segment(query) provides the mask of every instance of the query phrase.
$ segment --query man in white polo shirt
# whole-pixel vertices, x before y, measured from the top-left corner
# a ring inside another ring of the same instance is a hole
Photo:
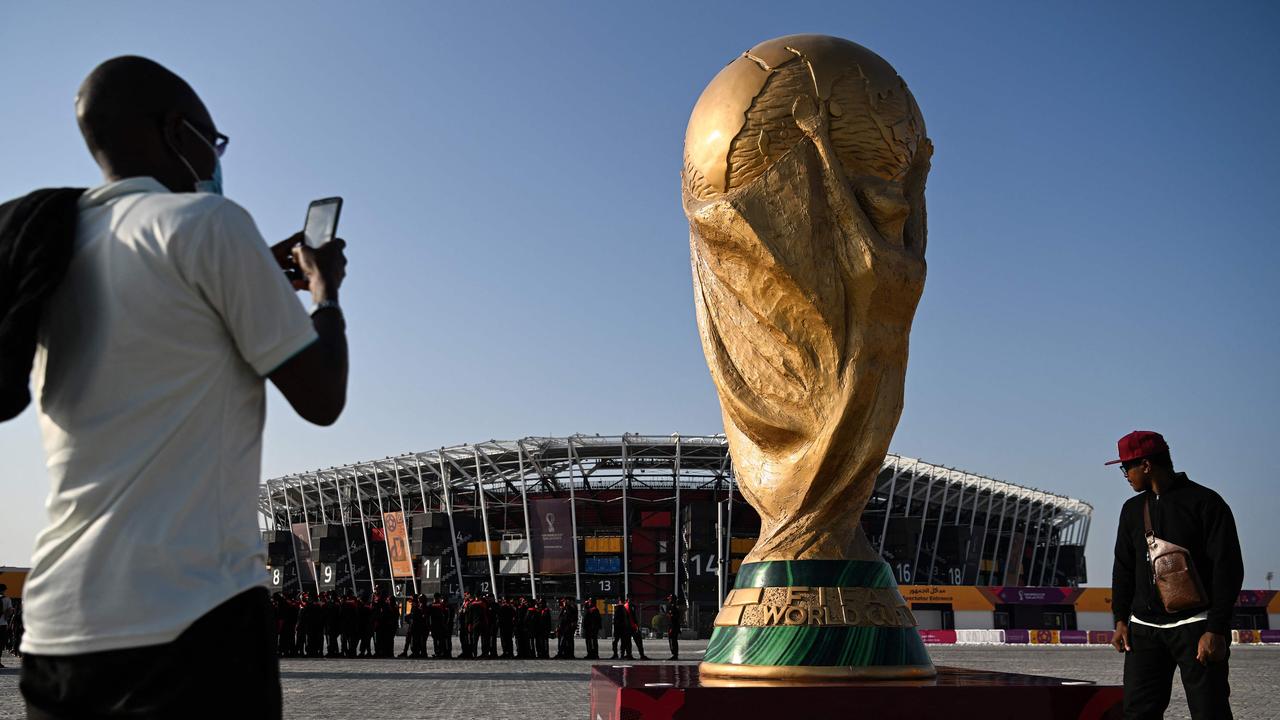
[[[71,263],[46,307],[35,360],[34,384],[51,483],[45,529],[39,534],[24,597],[26,629],[21,685],[30,717],[176,717],[194,714],[242,717],[280,717],[278,666],[270,640],[264,554],[256,520],[266,377],[272,381],[304,419],[323,425],[334,423],[345,404],[347,369],[345,326],[336,298],[346,266],[340,240],[315,253],[294,241],[273,255],[246,210],[221,196],[220,157],[227,144],[200,99],[180,77],[144,58],[124,57],[105,62],[90,74],[77,95],[76,118],[107,183],[82,195]],[[317,307],[309,318],[281,269],[295,264]]]

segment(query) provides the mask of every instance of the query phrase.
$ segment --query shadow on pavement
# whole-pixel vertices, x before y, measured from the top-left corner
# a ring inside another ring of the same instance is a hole
[[[489,673],[465,672],[334,672],[312,671],[282,671],[280,675],[282,679],[357,680],[396,679],[447,680],[509,681],[513,680],[530,681],[543,681],[580,682],[586,679],[585,674],[569,672],[563,673],[511,672]]]

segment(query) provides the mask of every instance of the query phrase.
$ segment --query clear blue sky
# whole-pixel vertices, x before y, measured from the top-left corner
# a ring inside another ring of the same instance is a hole
[[[1102,3],[1038,9],[1039,4],[723,2],[719,3],[246,3],[5,3],[0,10],[0,198],[43,186],[100,182],[74,124],[72,99],[79,82],[99,61],[128,52],[157,59],[192,82],[232,141],[224,161],[227,194],[251,210],[268,239],[298,231],[310,198],[345,195],[342,229],[351,263],[343,297],[350,324],[353,376],[347,413],[333,429],[309,428],[271,391],[263,473],[269,476],[453,444],[534,434],[721,432],[718,406],[697,339],[678,182],[684,125],[700,90],[725,63],[760,40],[801,31],[845,36],[884,55],[910,83],[937,148],[929,184],[929,279],[915,324],[904,414],[893,444],[895,452],[1089,500],[1096,507],[1088,557],[1091,584],[1108,584],[1117,508],[1130,493],[1110,460],[1117,437],[1137,427],[1163,431],[1182,470],[1224,494],[1235,510],[1244,544],[1248,587],[1265,587],[1264,573],[1280,567],[1276,545],[1280,368],[1280,242],[1280,141],[1277,134],[1280,13],[1272,3]],[[0,564],[27,565],[47,486],[35,415],[0,425]]]

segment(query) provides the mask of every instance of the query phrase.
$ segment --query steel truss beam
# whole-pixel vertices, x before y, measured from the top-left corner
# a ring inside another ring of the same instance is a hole
[[[620,490],[622,503],[656,501],[634,495],[639,490],[673,490],[656,502],[675,501],[673,556],[678,587],[681,538],[679,503],[681,491],[710,489],[734,498],[735,476],[725,436],[642,435],[629,433],[622,436],[527,437],[512,441],[495,440],[403,455],[270,479],[261,487],[258,500],[262,527],[276,529],[289,526],[291,509],[300,507],[306,521],[340,519],[346,527],[351,502],[368,533],[364,513],[387,503],[409,513],[404,494],[416,481],[423,510],[443,509],[452,521],[455,510],[498,513],[484,520],[502,523],[497,528],[510,532],[509,511],[527,517],[527,494],[566,491],[581,502],[599,502],[581,491]],[[943,524],[963,527],[963,512],[969,513],[962,557],[949,559],[970,565],[976,552],[979,580],[995,581],[995,566],[982,578],[981,563],[987,559],[998,567],[1003,545],[1006,570],[1023,557],[1027,543],[1032,545],[1032,560],[1023,575],[1027,582],[1054,582],[1061,547],[1086,541],[1093,508],[1086,502],[891,453],[880,467],[866,521],[880,527],[879,549],[883,552],[892,520],[918,516],[922,523],[921,536],[900,562],[910,568],[913,580],[933,582]],[[923,553],[927,523],[934,522],[932,552]],[[535,593],[537,581],[530,552],[529,580]],[[988,556],[989,532],[995,530],[994,550]],[[921,561],[928,561],[928,573],[921,577]],[[1022,528],[1021,548],[1012,542]],[[974,534],[981,516],[981,540]],[[455,565],[462,568],[455,544]]]

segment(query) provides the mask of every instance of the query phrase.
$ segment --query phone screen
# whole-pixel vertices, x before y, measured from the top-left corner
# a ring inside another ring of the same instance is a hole
[[[332,240],[335,236],[341,202],[341,198],[329,198],[324,200],[317,200],[309,206],[303,233],[306,244],[313,249],[318,249]]]

